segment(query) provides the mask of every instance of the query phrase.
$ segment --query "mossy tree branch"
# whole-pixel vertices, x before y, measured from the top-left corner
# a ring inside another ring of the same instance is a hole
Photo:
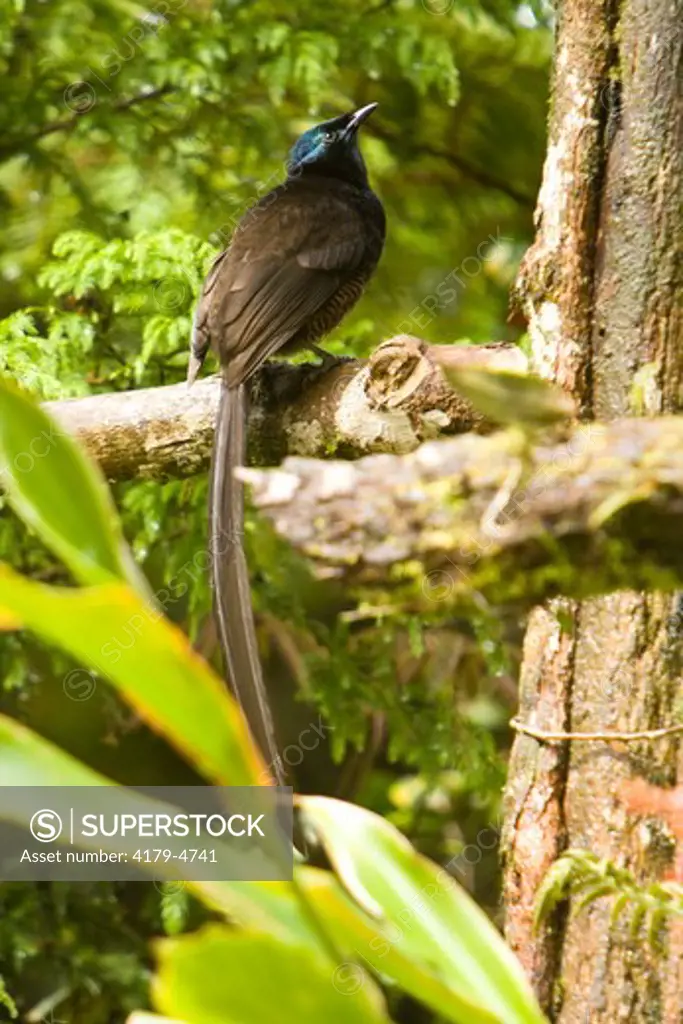
[[[565,440],[525,450],[514,431],[480,437],[475,435],[424,445],[410,456],[371,456],[354,463],[288,459],[280,470],[243,470],[257,507],[274,522],[275,529],[311,560],[319,574],[338,576],[362,590],[391,590],[411,608],[451,611],[471,603],[474,594],[492,604],[528,607],[557,594],[585,596],[628,587],[671,589],[683,581],[683,418],[671,417],[659,420],[629,420],[580,426]]]

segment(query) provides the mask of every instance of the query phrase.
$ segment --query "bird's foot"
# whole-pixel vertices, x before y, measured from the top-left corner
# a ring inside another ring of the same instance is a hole
[[[320,370],[326,372],[340,364],[345,362],[352,361],[352,357],[335,355],[328,352],[317,345],[312,344],[308,347],[321,361]]]

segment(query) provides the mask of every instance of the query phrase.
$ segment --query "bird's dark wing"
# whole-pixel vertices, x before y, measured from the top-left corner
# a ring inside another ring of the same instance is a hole
[[[361,265],[365,254],[366,235],[359,213],[342,198],[302,187],[295,181],[263,199],[241,222],[229,248],[215,262],[207,278],[196,316],[194,350],[199,357],[202,346],[205,353],[210,338],[218,352],[225,377],[231,387],[242,383],[271,355],[293,338],[329,301],[343,282]]]
[[[216,283],[220,267],[227,257],[228,251],[224,250],[214,259],[203,285],[202,293],[194,315],[191,335],[190,350],[190,358],[187,376],[188,384],[192,384],[200,370],[207,355],[211,340],[209,325],[209,313],[211,302],[211,295]]]

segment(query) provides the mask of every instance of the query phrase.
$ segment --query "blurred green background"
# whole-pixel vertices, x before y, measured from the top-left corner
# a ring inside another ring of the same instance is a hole
[[[44,399],[160,385],[184,379],[191,312],[205,267],[249,205],[280,181],[291,142],[308,125],[373,100],[380,105],[361,138],[372,181],[387,210],[386,252],[368,293],[326,347],[362,354],[403,330],[435,342],[520,340],[525,325],[509,315],[509,288],[530,239],[544,151],[552,18],[548,3],[487,0],[288,1],[164,0],[155,3],[0,0],[0,61],[4,83],[0,111],[0,368]],[[344,793],[387,815],[426,853],[452,867],[494,916],[497,904],[496,820],[509,738],[505,724],[514,705],[518,628],[485,608],[473,622],[416,621],[400,613],[358,616],[352,596],[313,582],[304,567],[254,518],[247,525],[260,638],[285,743],[324,714],[326,739],[297,766],[297,786],[312,792]],[[192,925],[198,908],[163,901],[155,889],[102,886],[90,891],[69,886],[3,887],[0,891],[0,973],[22,1011],[80,1024],[115,1022],[146,998],[147,936]],[[191,773],[165,745],[140,726],[98,679],[89,700],[77,700],[68,681],[76,665],[21,633],[0,638],[1,707],[116,780],[149,784],[185,781]],[[172,594],[165,608],[210,658],[215,655],[205,563],[206,479],[130,483],[114,488],[127,536],[154,589]],[[68,575],[4,508],[0,508],[0,550],[18,569],[39,579],[69,584]],[[407,1005],[396,1019],[417,1020]]]

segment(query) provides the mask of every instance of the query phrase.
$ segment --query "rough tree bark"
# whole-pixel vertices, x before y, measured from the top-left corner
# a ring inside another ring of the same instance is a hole
[[[393,601],[423,612],[464,613],[483,598],[493,606],[509,605],[520,613],[554,594],[585,596],[621,589],[627,584],[672,590],[683,581],[683,546],[678,541],[683,529],[683,416],[584,424],[564,440],[520,452],[518,435],[512,431],[481,437],[474,434],[421,446],[416,452],[404,456],[378,455],[351,462],[288,458],[280,469],[241,469],[256,507],[272,520],[276,530],[307,558],[322,577],[334,576],[361,591],[367,600],[391,587]]]
[[[605,420],[630,411],[660,413],[678,408],[683,374],[683,259],[683,0],[564,0],[559,11],[549,146],[537,211],[538,236],[523,265],[518,292],[530,321],[534,368],[575,393],[585,414]],[[627,816],[615,793],[621,780],[638,774],[662,785],[675,782],[680,766],[677,736],[617,753],[612,749],[568,744],[545,746],[528,737],[518,737],[511,760],[504,839],[507,936],[532,977],[544,1007],[558,1024],[614,1024],[618,1021],[674,1024],[682,1019],[681,957],[674,940],[668,965],[611,923],[604,899],[576,917],[559,914],[535,935],[530,921],[537,887],[554,858],[567,846],[585,848],[625,864],[645,881],[662,875],[672,854],[668,835],[656,823]],[[655,726],[671,718],[680,684],[680,618],[674,597],[624,592],[584,602],[559,601],[535,612],[527,632],[521,680],[520,715],[549,730],[604,730]]]

